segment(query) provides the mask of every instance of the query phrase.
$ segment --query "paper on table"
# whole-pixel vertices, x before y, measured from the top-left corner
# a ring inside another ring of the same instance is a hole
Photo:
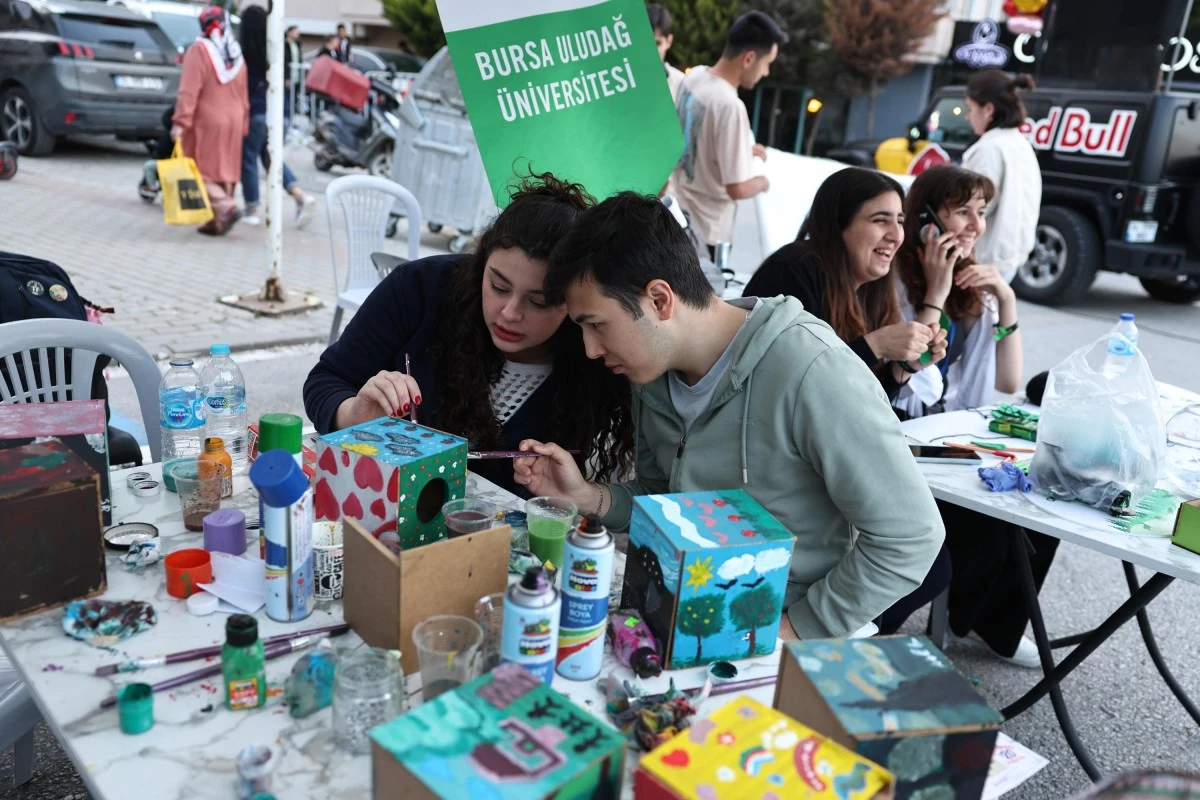
[[[1047,759],[1000,732],[997,738],[992,760],[981,800],[993,800],[1024,783],[1048,764]]]
[[[262,561],[214,551],[212,555],[213,584],[198,584],[201,588],[247,613],[254,613],[265,605],[266,588],[265,565]]]

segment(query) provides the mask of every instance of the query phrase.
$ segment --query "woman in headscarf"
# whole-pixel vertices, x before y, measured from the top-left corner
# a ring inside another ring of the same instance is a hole
[[[182,142],[184,154],[194,159],[204,180],[214,214],[213,219],[200,228],[200,232],[212,235],[223,235],[240,217],[235,192],[241,173],[242,142],[249,129],[248,83],[244,60],[239,44],[233,35],[227,14],[221,7],[211,6],[204,9],[199,16],[201,33],[185,53],[172,130],[172,139]]]

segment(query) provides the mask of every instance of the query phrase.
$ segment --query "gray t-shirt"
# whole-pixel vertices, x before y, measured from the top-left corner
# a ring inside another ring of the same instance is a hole
[[[669,371],[668,376],[668,385],[670,397],[675,410],[683,420],[685,433],[689,430],[694,421],[709,408],[718,385],[730,366],[735,346],[746,329],[745,321],[719,358],[705,376],[693,386],[689,386],[681,379],[676,371]],[[762,300],[758,298],[741,298],[727,302],[732,305],[748,310],[747,320],[762,306]]]

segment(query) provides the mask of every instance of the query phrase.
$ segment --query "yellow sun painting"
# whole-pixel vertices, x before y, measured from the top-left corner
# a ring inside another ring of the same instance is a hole
[[[697,591],[702,588],[714,577],[711,568],[712,556],[687,565],[686,570],[688,574],[687,587]]]

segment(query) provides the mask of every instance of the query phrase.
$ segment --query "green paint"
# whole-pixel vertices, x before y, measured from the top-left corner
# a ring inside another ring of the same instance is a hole
[[[1122,533],[1142,535],[1170,535],[1170,528],[1159,523],[1174,515],[1183,501],[1171,493],[1160,489],[1156,489],[1136,504],[1132,510],[1133,516],[1113,517],[1108,519],[1109,525]]]
[[[52,451],[44,455],[30,457],[22,460],[21,467],[38,468],[48,470],[63,466],[67,461],[68,451]]]
[[[226,642],[222,645],[221,660],[223,681],[225,685],[226,705],[229,710],[240,710],[256,708],[265,705],[267,684],[264,667],[264,648],[257,631],[257,623],[254,617],[242,614],[234,614],[226,622]]]
[[[570,527],[568,521],[545,517],[532,517],[528,519],[530,550],[544,562],[551,561],[556,568],[561,565],[566,537]]]

